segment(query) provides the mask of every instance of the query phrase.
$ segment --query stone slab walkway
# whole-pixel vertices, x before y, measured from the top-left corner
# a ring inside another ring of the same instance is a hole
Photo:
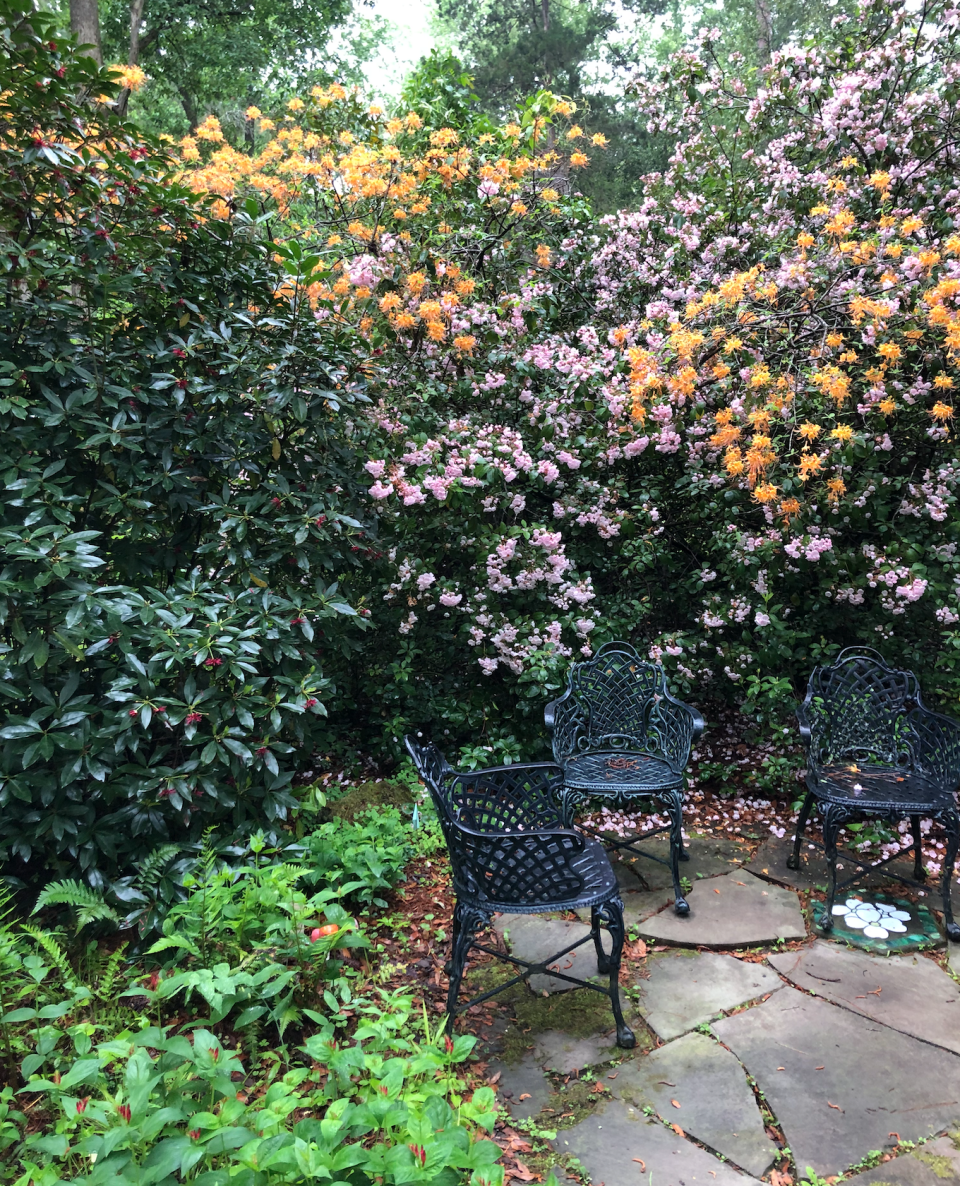
[[[960,986],[933,962],[916,954],[880,958],[820,940],[809,949],[769,956],[770,965],[797,986],[904,1033],[960,1054]]]
[[[893,1159],[848,1179],[849,1186],[879,1186],[883,1183],[893,1186],[949,1186],[960,1181],[960,1152],[958,1148],[960,1133],[953,1133],[926,1143],[913,1153]]]
[[[620,1069],[611,1087],[612,1093],[640,1107],[651,1104],[665,1123],[679,1123],[683,1130],[750,1173],[759,1176],[772,1167],[778,1149],[767,1137],[753,1091],[737,1058],[716,1041],[702,1034],[690,1033],[653,1052],[644,1059],[627,1061]]]
[[[694,954],[663,955],[649,960],[647,965],[648,979],[637,982],[640,995],[639,1008],[647,1023],[661,1039],[670,1040],[727,1011],[783,987],[783,981],[774,972],[760,964],[747,963],[731,956],[713,952]]]
[[[691,914],[685,917],[678,916],[671,910],[664,910],[640,923],[637,928],[643,937],[663,942],[687,946],[738,947],[806,937],[806,927],[797,894],[792,890],[766,882],[741,869],[723,876],[698,881],[687,896]]]
[[[918,952],[885,958],[817,936],[806,924],[797,891],[774,875],[770,859],[785,856],[788,841],[765,841],[747,869],[741,846],[696,836],[682,874],[691,880],[689,917],[674,915],[668,869],[648,861],[616,862],[628,927],[647,941],[631,952],[633,977],[623,980],[622,1001],[640,1042],[630,1052],[615,1048],[612,1013],[601,997],[549,975],[532,977],[531,992],[550,999],[515,1003],[516,1021],[501,1016],[496,1023],[520,1028],[501,1048],[519,1061],[489,1064],[510,1116],[558,1133],[552,1144],[563,1165],[572,1156],[571,1173],[586,1175],[595,1186],[755,1186],[775,1168],[801,1182],[808,1168],[825,1179],[849,1173],[851,1186],[960,1186],[960,983],[960,945],[949,951],[950,974]],[[584,919],[502,915],[494,924],[512,952],[529,961],[541,961],[589,933]],[[597,975],[594,945],[587,943],[559,966],[587,980]],[[854,1176],[852,1166],[899,1146],[902,1154]],[[801,888],[820,874],[812,859],[794,882]],[[768,949],[797,939],[794,950]],[[921,1142],[911,1153],[902,1142]]]
[[[617,1099],[573,1127],[559,1132],[554,1145],[558,1152],[575,1154],[594,1183],[608,1186],[700,1186],[756,1186],[757,1179],[741,1173],[658,1122],[645,1117],[641,1111]]]
[[[883,1150],[895,1143],[890,1134],[915,1142],[936,1134],[960,1118],[960,1060],[954,1055],[837,1006],[787,987],[756,1007],[713,1024],[713,1032],[737,1055],[757,1082],[782,1127],[801,1175],[809,1165],[821,1176],[832,1175],[856,1163],[871,1150]]]

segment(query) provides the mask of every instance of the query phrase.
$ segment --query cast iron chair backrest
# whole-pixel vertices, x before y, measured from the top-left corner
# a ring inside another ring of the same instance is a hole
[[[806,697],[798,712],[802,736],[807,745],[811,763],[819,767],[847,761],[911,770],[917,767],[916,744],[924,728],[923,717],[932,716],[923,706],[918,682],[913,672],[891,668],[876,651],[866,647],[846,648],[831,666],[817,666],[810,676]]]
[[[676,773],[685,766],[693,733],[693,721],[686,708],[669,693],[663,667],[642,659],[632,647],[622,642],[611,642],[601,647],[592,659],[572,666],[566,693],[546,708],[546,723],[553,733],[553,753],[557,762],[563,763],[581,753],[608,750],[620,750],[653,754],[664,758]]]
[[[532,904],[576,898],[583,889],[584,879],[568,862],[584,851],[584,838],[572,830],[563,828],[555,798],[564,785],[562,771],[552,763],[522,764],[456,773],[433,743],[421,744],[408,735],[404,742],[435,804],[451,859],[456,893],[484,904]]]

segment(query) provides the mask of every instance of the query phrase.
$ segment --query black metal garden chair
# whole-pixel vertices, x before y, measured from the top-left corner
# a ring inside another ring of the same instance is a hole
[[[950,888],[960,837],[960,823],[954,793],[960,784],[960,722],[924,708],[918,681],[912,672],[890,668],[878,653],[869,648],[847,648],[831,666],[816,667],[810,677],[806,697],[797,714],[807,754],[806,784],[808,789],[799,816],[789,868],[797,870],[805,826],[815,803],[821,816],[824,849],[830,872],[828,899],[819,925],[828,932],[833,927],[833,908],[837,892],[861,878],[864,872],[876,872],[902,854],[898,853],[873,866],[852,859],[857,872],[837,886],[837,840],[840,827],[849,820],[867,816],[894,822],[910,817],[915,878],[888,873],[905,884],[922,884],[926,878],[922,863],[920,820],[924,817],[941,820],[948,838],[942,870],[943,915],[948,938],[960,942],[960,927],[953,922]]]
[[[632,1048],[636,1039],[622,1016],[618,984],[624,934],[623,907],[615,874],[601,845],[562,825],[555,797],[562,787],[562,771],[552,763],[518,764],[463,773],[454,772],[436,746],[405,737],[405,744],[435,804],[451,859],[456,899],[450,960],[445,969],[449,977],[447,1008],[450,1029],[457,1014],[535,974],[547,974],[610,996],[619,1047]],[[527,914],[592,908],[590,933],[548,959],[534,964],[499,951],[477,940],[496,912]],[[470,949],[482,951],[521,969],[518,975],[461,1006],[457,999]],[[565,974],[558,966],[565,956],[592,939],[600,973],[610,975],[608,988]],[[613,941],[609,956],[602,950],[601,929],[605,924]]]
[[[682,816],[686,767],[694,741],[701,735],[705,722],[698,711],[671,696],[662,667],[642,659],[632,647],[619,641],[603,645],[591,660],[573,665],[566,694],[545,706],[545,722],[552,735],[553,756],[563,770],[564,788],[561,794],[562,819],[570,827],[577,804],[596,795],[612,800],[616,807],[635,809],[637,799],[651,799],[661,804],[669,816],[669,824],[616,842],[584,824],[580,828],[603,839],[609,851],[625,849],[671,867],[676,914],[690,913],[680,885],[679,862],[689,859],[682,841]],[[636,847],[636,842],[670,830],[670,861]]]

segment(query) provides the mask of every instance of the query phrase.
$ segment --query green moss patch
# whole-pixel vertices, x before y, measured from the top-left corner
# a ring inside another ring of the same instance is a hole
[[[386,806],[400,807],[412,802],[410,793],[402,784],[387,780],[369,781],[352,788],[348,793],[328,805],[326,813],[329,818],[351,821],[361,812],[368,809]]]
[[[918,1149],[913,1156],[929,1167],[939,1179],[954,1179],[954,1167],[951,1159],[945,1156],[928,1153]]]

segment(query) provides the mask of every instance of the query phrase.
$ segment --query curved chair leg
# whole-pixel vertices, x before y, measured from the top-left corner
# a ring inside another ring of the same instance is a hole
[[[671,870],[675,900],[675,913],[682,916],[688,915],[690,911],[689,905],[684,897],[680,881],[679,863],[683,847],[682,832],[682,797],[678,792],[669,796],[667,804],[671,822],[670,833],[670,848]],[[686,853],[683,859],[689,859]]]
[[[800,867],[799,855],[805,829],[810,815],[814,800],[812,792],[808,790],[802,805],[795,834],[793,852],[786,860],[787,869],[796,870]]]
[[[835,810],[829,803],[824,809],[822,815],[822,825],[825,855],[828,863],[830,878],[825,911],[820,920],[820,925],[823,931],[828,932],[833,929],[833,907],[835,902],[837,874],[836,866],[837,860],[837,841],[841,819],[841,813]]]
[[[942,874],[942,891],[944,920],[947,937],[952,942],[960,942],[960,925],[954,922],[951,899],[951,886],[960,839],[960,817],[954,811],[941,817],[947,832],[947,841]]]
[[[612,941],[612,950],[610,956],[604,956],[602,966],[600,962],[601,949],[599,939],[595,937],[598,950],[598,965],[600,972],[609,972],[609,994],[616,1025],[617,1045],[628,1050],[636,1045],[635,1035],[623,1019],[619,990],[619,976],[625,932],[622,899],[617,896],[592,908],[592,922],[596,927],[601,920],[606,922]]]
[[[926,881],[926,873],[923,866],[922,855],[922,845],[919,814],[910,816],[911,831],[914,847],[914,879],[918,881]]]
[[[488,921],[478,910],[456,902],[453,918],[453,932],[451,946],[451,957],[445,966],[449,979],[447,999],[447,1031],[452,1033],[461,983],[467,959],[476,931]]]
[[[593,905],[591,909],[591,926],[596,954],[598,971],[601,975],[609,972],[610,958],[604,950],[602,943],[602,922],[610,922],[602,908]]]

